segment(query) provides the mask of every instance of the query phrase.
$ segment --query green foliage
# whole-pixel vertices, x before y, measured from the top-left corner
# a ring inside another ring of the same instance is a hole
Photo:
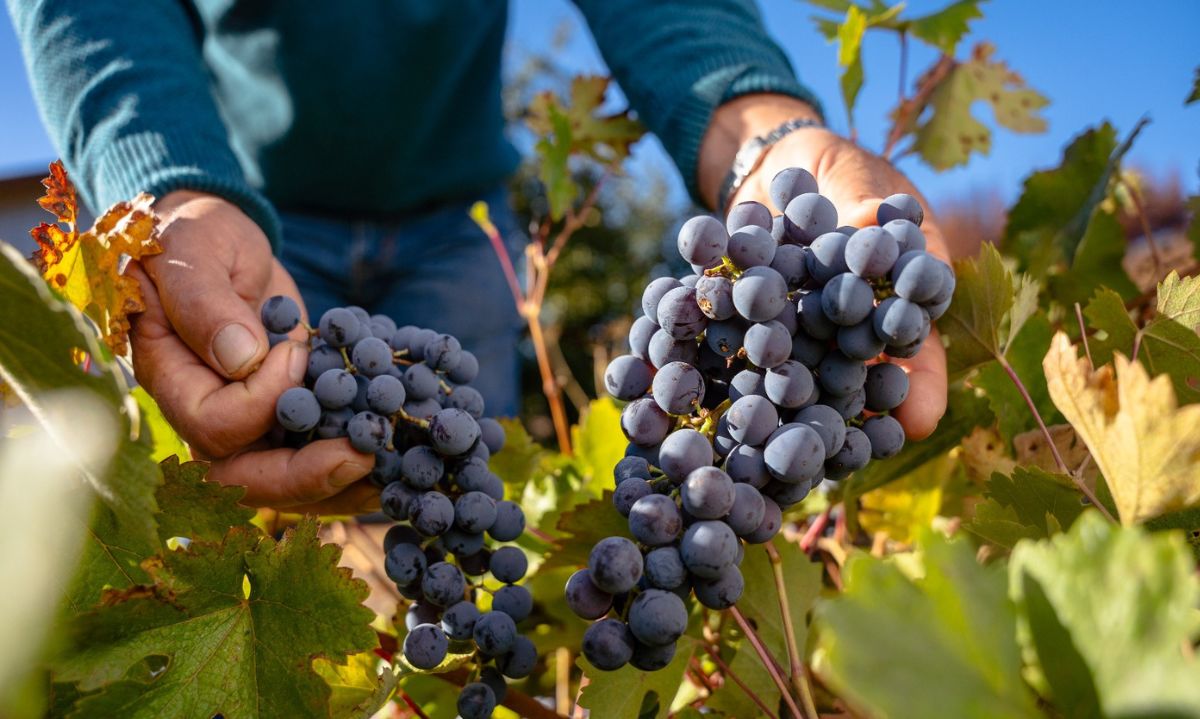
[[[1051,474],[1039,469],[1018,467],[1010,478],[995,472],[989,480],[985,492],[986,500],[976,507],[974,517],[966,526],[969,531],[998,546],[1011,549],[1023,538],[1039,539],[1052,536],[1070,527],[1083,511],[1079,492],[1066,477]]]
[[[1184,102],[1185,105],[1189,105],[1200,100],[1200,66],[1198,66],[1194,73],[1194,78],[1192,88],[1190,93],[1187,97]]]
[[[1039,413],[1047,423],[1054,423],[1058,418],[1058,413],[1050,399],[1042,367],[1042,359],[1049,348],[1052,334],[1051,324],[1044,312],[1039,311],[1028,319],[1006,348],[1004,356],[1009,366],[1025,386]],[[970,381],[971,385],[981,390],[986,397],[998,424],[1001,435],[1009,441],[1021,432],[1035,428],[1036,423],[1024,399],[1000,362],[994,361],[982,365]]]
[[[846,592],[817,604],[823,661],[819,671],[841,694],[871,715],[922,718],[936,716],[973,717],[1026,717],[1034,714],[1034,703],[1021,678],[1021,655],[1016,639],[1015,609],[1007,596],[1003,568],[978,566],[971,547],[966,541],[950,541],[930,533],[922,544],[920,578],[910,578],[894,563],[865,556],[854,556],[845,568]]]
[[[577,665],[590,679],[589,684],[583,688],[578,705],[589,710],[589,716],[593,719],[661,719],[666,716],[683,681],[683,675],[695,649],[694,642],[686,638],[679,641],[674,659],[666,668],[656,672],[642,672],[629,665],[615,671],[605,672],[594,670],[582,656]]]

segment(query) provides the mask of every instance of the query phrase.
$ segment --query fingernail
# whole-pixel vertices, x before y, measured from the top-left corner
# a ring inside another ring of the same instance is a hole
[[[290,353],[288,363],[288,371],[289,377],[293,383],[298,385],[302,383],[305,377],[307,370],[307,352],[304,346],[297,343],[291,343]]]
[[[338,466],[330,475],[330,485],[336,488],[344,487],[365,476],[371,470],[367,465],[352,461],[345,461]]]
[[[213,352],[218,362],[226,372],[232,374],[240,370],[255,358],[258,348],[258,343],[253,333],[243,325],[234,323],[226,326],[218,332],[213,341]]]

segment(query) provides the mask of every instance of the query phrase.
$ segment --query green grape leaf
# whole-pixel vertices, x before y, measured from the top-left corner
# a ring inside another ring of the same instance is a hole
[[[1021,655],[1016,639],[1016,615],[1007,594],[1001,567],[982,567],[975,561],[975,550],[967,540],[949,540],[930,531],[922,542],[923,577],[912,581],[891,561],[855,554],[844,569],[845,592],[817,604],[821,654],[820,673],[834,689],[866,714],[901,719],[935,717],[1030,717],[1037,712],[1021,677]]]
[[[1193,196],[1188,198],[1186,205],[1192,219],[1187,231],[1187,237],[1191,243],[1193,248],[1193,257],[1200,260],[1200,196]]]
[[[947,411],[931,436],[919,442],[907,442],[899,454],[888,460],[872,461],[866,468],[855,473],[844,482],[843,498],[848,510],[852,510],[855,498],[898,479],[912,472],[943,455],[958,445],[974,428],[990,426],[995,420],[985,399],[960,384],[952,385],[949,391]]]
[[[1184,102],[1185,106],[1200,101],[1200,65],[1195,69],[1192,90]]]
[[[1017,467],[1010,478],[995,472],[987,483],[984,502],[976,507],[976,516],[964,526],[974,534],[1011,550],[1020,538],[1038,539],[1051,536],[1070,527],[1086,507],[1081,502],[1081,494],[1066,477],[1048,473],[1040,469]]]
[[[220,542],[230,528],[247,526],[255,514],[254,510],[238,503],[245,493],[245,488],[237,486],[226,486],[205,480],[209,465],[204,462],[187,462],[182,464],[173,456],[160,463],[165,482],[155,495],[161,510],[158,529],[160,539],[164,542],[173,537],[185,537],[192,540]]]
[[[546,450],[531,438],[518,418],[505,418],[498,421],[505,431],[505,442],[502,451],[491,456],[489,460],[489,469],[502,479],[508,489],[507,495],[520,497],[527,483],[542,472],[547,454]]]
[[[1009,340],[1019,334],[1021,327],[1037,309],[1037,287],[1026,276],[1013,277],[995,247],[985,243],[977,257],[961,260],[955,263],[957,283],[950,307],[938,322],[938,327],[947,344],[947,360],[951,376],[960,376],[972,369],[989,361],[1003,357],[1006,353]]]
[[[758,632],[769,651],[776,657],[787,657],[786,636],[772,566],[767,553],[763,547],[748,544],[741,568],[746,587],[737,607],[754,622]],[[820,591],[822,584],[822,565],[807,558],[797,545],[778,536],[772,541],[780,559],[796,643],[800,647],[806,646],[808,634],[808,615]]]
[[[182,717],[222,715],[226,718],[327,715],[331,691],[311,666],[316,657],[342,662],[347,656],[372,649],[378,640],[369,626],[374,614],[360,604],[367,594],[367,585],[336,565],[342,551],[335,545],[320,545],[316,520],[304,520],[279,541],[242,528],[232,529],[222,543],[193,542],[187,550],[171,551],[147,567],[155,583],[107,593],[103,606],[79,618],[69,646],[55,667],[57,680],[77,682],[83,691],[101,690],[83,699],[76,710],[85,716]]]
[[[545,111],[550,131],[540,138],[535,145],[535,151],[540,160],[539,165],[539,176],[545,188],[552,220],[561,219],[579,194],[579,187],[570,171],[569,164],[571,149],[571,129],[566,115],[556,106],[552,106]]]
[[[350,656],[344,666],[320,657],[313,662],[313,670],[330,686],[330,717],[372,717],[386,705],[394,692],[398,682],[398,673],[384,662],[373,652],[363,652]]]
[[[611,398],[592,400],[579,423],[572,430],[573,459],[581,474],[588,479],[587,486],[598,492],[602,489],[615,487],[613,476],[613,468],[624,456],[628,441],[620,428],[620,410]]]
[[[1158,285],[1157,316],[1139,330],[1130,317],[1119,295],[1109,290],[1100,290],[1087,306],[1085,314],[1091,327],[1102,332],[1101,336],[1088,340],[1093,360],[1098,366],[1110,362],[1114,351],[1130,356],[1134,347],[1138,347],[1138,358],[1152,376],[1169,375],[1180,402],[1191,403],[1200,401],[1200,337],[1194,328],[1200,320],[1200,278],[1180,279],[1177,273],[1173,272]]]
[[[667,667],[655,672],[643,672],[629,665],[615,671],[598,671],[581,656],[576,663],[589,679],[588,685],[583,688],[578,702],[579,706],[589,710],[589,719],[661,719],[667,716],[673,700],[683,681],[684,672],[696,648],[693,640],[684,637],[677,643],[675,657]]]
[[[1037,112],[1049,103],[1046,98],[1026,85],[1023,79],[1001,62],[992,58],[993,47],[983,42],[976,47],[971,59],[955,66],[948,75],[931,93],[929,117],[917,127],[910,151],[915,152],[936,170],[944,170],[967,163],[972,152],[988,155],[991,148],[991,130],[972,115],[971,110],[977,101],[988,103],[998,124],[1016,132],[1036,133],[1045,131],[1047,121]]]
[[[1021,380],[1046,424],[1058,422],[1056,408],[1050,400],[1041,364],[1050,343],[1052,328],[1045,314],[1040,312],[1027,321],[1007,347],[1005,355],[1012,369]],[[1010,441],[1017,435],[1036,426],[1036,420],[1015,384],[998,362],[994,361],[983,365],[970,381],[971,385],[983,391],[996,418],[1001,436]]]
[[[140,386],[135,386],[130,392],[138,407],[141,423],[139,439],[151,447],[151,459],[158,464],[172,455],[184,460],[191,456],[188,446],[167,421],[156,401]]]
[[[759,697],[770,707],[780,706],[781,695],[777,686],[764,669],[761,661],[747,642],[743,641],[734,645],[724,642],[720,648],[731,673],[741,679],[747,686],[749,690]],[[762,715],[758,706],[737,683],[731,680],[725,680],[721,686],[705,703],[705,707],[728,717],[753,717]],[[697,653],[698,658],[705,658],[705,654]],[[731,659],[726,655],[735,651]]]
[[[940,50],[947,55],[953,55],[960,40],[969,30],[969,24],[971,20],[982,18],[983,14],[978,7],[983,0],[959,0],[934,13],[910,20],[907,24],[909,33]]]
[[[1178,533],[1149,533],[1139,528],[1122,528],[1107,522],[1096,512],[1086,512],[1069,532],[1047,540],[1021,542],[1013,553],[1009,566],[1010,592],[1018,607],[1020,639],[1029,662],[1043,672],[1041,685],[1062,709],[1094,693],[1101,709],[1087,716],[1193,716],[1200,713],[1200,665],[1192,654],[1183,652],[1200,637],[1196,608],[1200,600],[1200,583],[1195,574],[1191,552]],[[1069,648],[1060,641],[1064,634],[1071,639]]]
[[[850,127],[854,128],[854,108],[863,83],[863,70],[861,52],[862,38],[867,26],[866,15],[856,6],[850,6],[844,21],[838,28],[837,35],[838,45],[838,63],[842,70],[839,80],[843,101],[845,106]]]
[[[1033,526],[1021,522],[1013,508],[1004,506],[993,500],[984,500],[976,505],[971,520],[963,525],[965,529],[988,543],[1011,550],[1021,539],[1036,539],[1044,537],[1046,533]]]
[[[1047,284],[1052,297],[1066,306],[1085,301],[1095,292],[1102,287],[1110,288],[1123,297],[1131,297],[1137,294],[1137,288],[1124,270],[1123,263],[1126,247],[1126,240],[1123,228],[1113,213],[1097,205],[1076,248],[1068,271],[1050,276]]]
[[[550,553],[543,565],[546,570],[562,567],[581,567],[586,565],[591,548],[602,539],[612,536],[629,537],[628,522],[613,508],[611,491],[605,490],[601,497],[579,504],[561,514],[556,525],[561,537],[558,547]]]

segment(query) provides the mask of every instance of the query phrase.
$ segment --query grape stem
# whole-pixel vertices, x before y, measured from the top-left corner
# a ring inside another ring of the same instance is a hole
[[[401,689],[397,688],[396,692],[413,713],[417,715],[421,719],[430,719],[420,707],[408,694]]]
[[[807,715],[801,713],[793,698],[789,687],[782,677],[776,666],[776,662],[755,631],[738,608],[734,606],[728,610],[740,627],[774,682],[779,689],[783,699],[794,717],[804,717]]]
[[[1061,473],[1070,478],[1075,485],[1084,495],[1109,521],[1116,522],[1116,520],[1105,506],[1098,499],[1094,492],[1083,479],[1081,475],[1071,471],[1067,466],[1056,444],[1027,389],[1015,371],[1003,355],[997,355],[998,361],[1018,390],[1034,417],[1042,434],[1047,442],[1055,462]]]
[[[732,671],[728,664],[721,659],[717,651],[713,647],[704,642],[703,648],[709,655],[720,669],[723,675],[730,679],[755,703],[768,719],[778,719],[774,712],[772,712],[763,699],[756,694],[737,674]]]
[[[547,708],[538,701],[509,685],[502,705],[509,708],[520,716],[532,719],[569,719],[569,717]],[[469,683],[470,675],[465,669],[460,668],[447,672],[432,675],[439,679],[461,688]]]
[[[790,604],[786,587],[781,557],[772,542],[768,542],[764,546],[772,568],[783,623],[789,662],[790,682],[804,704],[809,716],[816,717],[817,713],[813,700],[811,689],[808,685],[802,660],[796,640],[793,620],[789,610]]]

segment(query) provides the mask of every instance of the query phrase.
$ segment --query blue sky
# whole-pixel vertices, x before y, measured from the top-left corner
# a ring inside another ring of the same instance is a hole
[[[1200,57],[1193,34],[1200,25],[1200,3],[1195,0],[1143,0],[1138,3],[1088,0],[994,0],[984,6],[985,18],[976,21],[962,48],[981,40],[996,44],[998,56],[1052,101],[1045,113],[1050,129],[1043,135],[1017,135],[1001,129],[994,133],[992,154],[955,171],[936,173],[910,158],[900,164],[934,203],[981,192],[994,192],[1009,201],[1019,192],[1021,180],[1033,169],[1053,165],[1072,136],[1106,118],[1124,133],[1145,113],[1153,119],[1130,154],[1132,165],[1157,176],[1177,175],[1188,192],[1200,191],[1200,103],[1185,109],[1182,104]],[[23,65],[7,15],[0,12],[0,178],[42,166],[56,155],[43,131],[26,82]],[[835,48],[818,35],[809,19],[815,10],[799,0],[759,0],[769,32],[785,48],[800,76],[824,100],[832,127],[847,129],[838,93]],[[550,48],[553,31],[567,21],[576,28],[558,62],[574,72],[604,72],[603,63],[572,4],[564,0],[512,0],[511,55]],[[886,114],[896,100],[898,44],[891,35],[868,36],[863,49],[867,77],[857,112],[861,141],[878,150],[887,129]],[[667,161],[654,141],[640,145],[634,173],[667,168]],[[933,52],[913,44],[909,64],[912,77],[935,59]],[[949,0],[911,0],[905,14],[923,14],[945,5]],[[676,200],[683,198],[677,179],[671,192]],[[981,105],[977,110],[990,126],[987,109]]]

